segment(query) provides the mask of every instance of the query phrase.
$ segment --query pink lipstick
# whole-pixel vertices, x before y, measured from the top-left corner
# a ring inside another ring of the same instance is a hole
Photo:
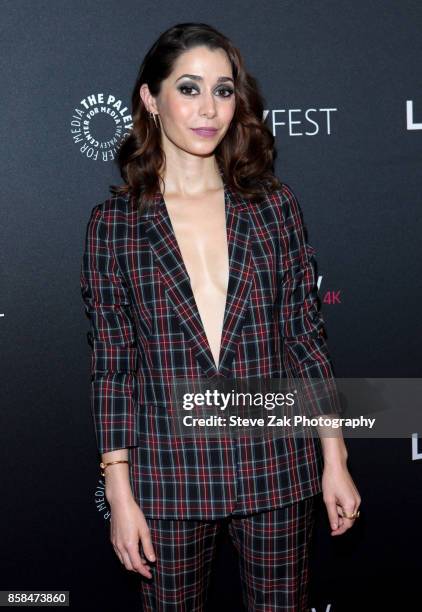
[[[210,137],[214,136],[217,132],[217,129],[201,128],[197,128],[199,129],[192,129],[192,131],[193,131],[200,136],[205,137]]]

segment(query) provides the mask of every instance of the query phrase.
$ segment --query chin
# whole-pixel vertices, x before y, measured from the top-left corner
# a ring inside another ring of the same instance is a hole
[[[192,151],[193,152],[204,154],[211,154],[215,149],[218,143],[211,142],[213,143],[203,143],[202,145],[197,143],[196,142],[194,146],[189,147]]]

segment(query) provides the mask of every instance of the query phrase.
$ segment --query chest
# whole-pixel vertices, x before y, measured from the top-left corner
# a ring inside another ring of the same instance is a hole
[[[225,294],[228,285],[229,265],[226,218],[224,192],[219,192],[203,197],[199,200],[193,200],[177,198],[166,198],[166,208],[183,262],[190,279],[192,290],[198,294],[207,287],[215,289],[218,293]]]
[[[190,328],[201,331],[200,315],[206,332],[216,338],[217,349],[224,311],[227,315],[227,325],[233,325],[238,318],[243,303],[250,320],[259,320],[264,324],[276,300],[280,284],[277,280],[278,270],[281,269],[279,231],[270,207],[235,206],[232,200],[217,197],[194,202],[178,202],[167,196],[165,203],[162,199],[154,215],[139,218],[134,212],[125,223],[116,223],[113,243],[119,265],[130,293],[135,317],[141,331],[149,337],[171,323],[176,334],[178,318],[183,329]]]

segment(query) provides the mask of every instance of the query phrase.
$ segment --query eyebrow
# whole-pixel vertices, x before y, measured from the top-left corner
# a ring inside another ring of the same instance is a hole
[[[177,79],[176,79],[175,83],[184,77],[187,77],[192,79],[196,81],[203,81],[203,77],[202,77],[198,75],[187,74],[183,74]],[[219,76],[217,80],[218,83],[223,82],[230,81],[234,83],[233,79],[231,77],[223,76]]]

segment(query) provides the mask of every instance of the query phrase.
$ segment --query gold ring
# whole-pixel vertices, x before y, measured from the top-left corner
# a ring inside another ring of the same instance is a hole
[[[343,518],[354,519],[359,517],[360,515],[360,510],[357,510],[357,511],[350,515],[342,514],[342,516]]]

